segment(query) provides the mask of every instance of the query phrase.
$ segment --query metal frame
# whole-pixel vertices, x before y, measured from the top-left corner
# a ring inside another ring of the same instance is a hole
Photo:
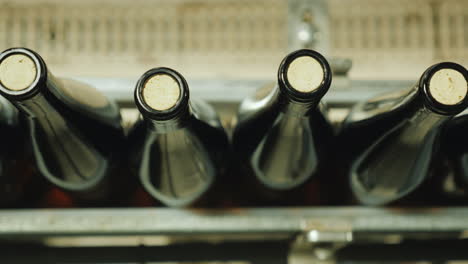
[[[145,235],[188,235],[195,236],[199,235],[220,234],[224,236],[244,234],[256,234],[263,238],[284,234],[293,236],[300,233],[313,231],[317,232],[388,233],[408,234],[413,233],[457,233],[468,232],[468,208],[378,208],[356,207],[318,207],[314,208],[251,208],[216,210],[212,209],[186,209],[152,208],[141,209],[133,208],[95,209],[72,209],[0,210],[0,238],[6,238],[32,236],[60,236]]]

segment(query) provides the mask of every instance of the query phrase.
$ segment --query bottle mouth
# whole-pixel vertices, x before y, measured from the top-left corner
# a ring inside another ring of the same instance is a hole
[[[183,76],[179,73],[169,68],[155,68],[144,73],[137,83],[135,91],[135,100],[142,114],[147,116],[152,119],[161,120],[165,120],[171,118],[187,105],[189,95],[188,86]]]
[[[307,49],[302,49],[289,54],[285,58],[280,65],[278,75],[280,89],[289,94],[296,100],[306,102],[312,100],[310,99],[316,100],[317,96],[322,97],[328,90],[331,83],[331,72],[330,67],[326,59],[322,55],[315,51]]]
[[[425,72],[421,78],[420,85],[426,95],[427,100],[429,107],[440,114],[449,115],[455,115],[462,111],[468,107],[468,71],[462,66],[458,64],[449,62],[444,62],[432,66]]]
[[[142,88],[142,97],[146,104],[156,111],[162,111],[169,110],[177,105],[180,99],[181,89],[179,84],[171,75],[164,73],[160,73],[154,75],[145,81]]]
[[[45,65],[39,55],[32,51],[24,48],[14,48],[3,51],[0,55],[0,92],[7,97],[13,99],[19,99],[24,96],[29,95],[35,92],[41,78],[44,78],[46,74]]]

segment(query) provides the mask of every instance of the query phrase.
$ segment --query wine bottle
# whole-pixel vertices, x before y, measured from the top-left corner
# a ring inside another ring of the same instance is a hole
[[[291,53],[284,58],[279,67],[277,85],[266,87],[259,90],[251,97],[246,99],[242,102],[238,111],[237,122],[233,135],[233,147],[243,179],[242,188],[250,193],[247,203],[280,205],[303,202],[308,197],[316,196],[316,193],[304,193],[309,181],[317,176],[325,163],[329,152],[329,145],[333,137],[333,130],[328,120],[326,108],[321,100],[328,90],[331,84],[331,73],[329,65],[322,55],[312,50],[303,49]]]
[[[42,58],[36,52],[23,48],[12,48],[0,53],[0,93],[6,98],[19,110],[20,116],[26,120],[31,147],[38,170],[42,176],[78,201],[85,203],[92,202],[101,202],[110,198],[112,193],[117,193],[119,188],[119,177],[113,177],[112,172],[119,158],[120,147],[124,142],[124,137],[119,109],[115,103],[93,88],[77,81],[56,78],[51,74]]]
[[[164,205],[174,207],[212,205],[215,197],[211,196],[215,183],[219,178],[225,168],[228,148],[228,140],[227,135],[214,109],[203,101],[191,99],[189,95],[189,88],[186,81],[182,75],[174,70],[167,68],[155,68],[144,73],[138,81],[135,90],[135,102],[143,118],[138,121],[131,131],[129,137],[132,144],[132,162],[143,186],[155,199]]]
[[[369,100],[356,105],[343,123],[341,134],[346,139],[341,147],[348,150],[354,157],[351,162],[349,176],[352,191],[358,200],[362,203],[370,205],[380,205],[392,202],[411,195],[418,189],[430,180],[432,166],[439,161],[435,159],[440,148],[440,134],[446,123],[455,115],[461,112],[468,106],[467,89],[467,70],[462,66],[454,63],[447,62],[434,65],[426,70],[416,85],[408,89],[387,94]],[[432,197],[428,192],[427,199]]]

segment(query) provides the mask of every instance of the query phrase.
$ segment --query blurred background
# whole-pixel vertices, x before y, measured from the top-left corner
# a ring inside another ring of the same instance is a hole
[[[0,46],[1,50],[14,46],[26,46],[39,52],[58,75],[86,77],[101,77],[136,78],[149,68],[163,65],[178,69],[190,79],[270,80],[274,78],[280,60],[291,50],[304,46],[311,46],[326,54],[327,58],[350,58],[354,64],[348,75],[354,79],[415,79],[431,64],[441,61],[450,60],[464,64],[468,61],[468,2],[461,0],[392,0],[290,0],[137,0],[133,1],[117,0],[0,0]]]

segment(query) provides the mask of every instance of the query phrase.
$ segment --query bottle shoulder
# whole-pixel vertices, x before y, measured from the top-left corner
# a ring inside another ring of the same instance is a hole
[[[460,130],[467,131],[468,129],[468,109],[465,110],[453,118],[448,124],[448,129],[451,130],[455,130],[462,131]]]
[[[373,126],[377,127],[392,126],[394,120],[401,120],[401,115],[406,112],[409,113],[408,109],[417,97],[418,91],[416,87],[411,87],[411,88],[403,90],[389,92],[364,101],[357,104],[353,107],[348,115],[343,122],[341,128],[341,132],[343,132],[357,128],[362,128],[369,129]]]
[[[277,90],[276,84],[272,83],[274,84],[269,84],[262,87],[256,90],[254,94],[244,99],[241,103],[238,109],[237,116],[237,122],[241,123],[249,119],[252,119],[263,114],[267,112],[274,107],[274,101]]]
[[[150,120],[146,119],[141,116],[135,123],[130,130],[128,134],[129,142],[140,142],[136,144],[142,143],[150,138],[157,140],[163,136],[167,137],[176,136],[182,134],[189,134],[193,137],[197,137],[204,145],[215,145],[223,148],[228,145],[228,136],[216,112],[212,106],[205,102],[200,100],[190,100],[191,112],[189,117],[185,120],[181,126],[176,127],[160,132],[156,131]]]
[[[287,120],[298,120],[297,124],[312,124],[312,131],[317,126],[324,128],[328,131],[331,127],[328,115],[328,109],[324,102],[319,102],[318,105],[310,110],[307,115],[296,114],[293,112],[289,113],[282,111],[277,101],[275,101],[274,92],[271,92],[270,94],[258,100],[250,98],[246,98],[240,106],[237,115],[234,134],[241,133],[246,130],[266,130],[271,127],[274,123],[283,122],[290,122]]]
[[[192,99],[190,103],[193,117],[206,124],[215,128],[222,129],[224,130],[221,122],[220,118],[215,110],[211,105],[204,101],[199,99]]]
[[[51,93],[57,98],[59,103],[73,112],[86,118],[114,128],[121,129],[121,117],[119,109],[115,101],[108,98],[95,88],[84,83],[70,79],[65,79],[53,78],[51,80],[52,84],[49,88]]]

